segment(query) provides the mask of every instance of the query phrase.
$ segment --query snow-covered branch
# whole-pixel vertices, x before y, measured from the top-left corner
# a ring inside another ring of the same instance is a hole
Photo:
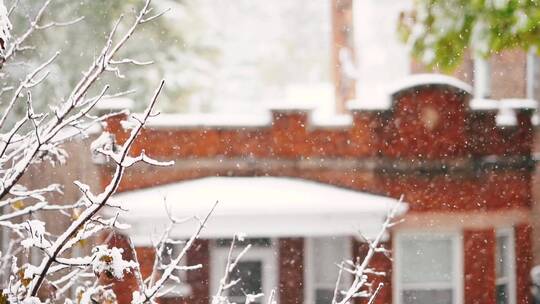
[[[354,262],[349,260],[341,263],[339,266],[339,273],[337,282],[335,288],[332,304],[346,304],[351,302],[355,298],[360,298],[369,299],[367,303],[372,303],[375,299],[380,291],[384,286],[383,282],[379,284],[373,289],[373,283],[370,279],[370,276],[383,276],[387,274],[373,270],[369,266],[376,253],[384,254],[388,258],[390,258],[388,250],[381,245],[384,237],[389,231],[389,229],[400,222],[395,220],[397,212],[403,200],[402,196],[399,201],[389,212],[379,232],[373,240],[363,237],[369,247],[365,256],[362,260]],[[353,276],[353,280],[346,290],[340,290],[340,283],[345,272]]]
[[[43,290],[53,288],[56,295],[62,295],[75,285],[78,280],[93,275],[94,288],[80,287],[78,296],[95,300],[96,294],[108,299],[115,298],[106,286],[97,286],[100,274],[108,274],[118,280],[123,279],[124,271],[134,271],[140,278],[140,271],[137,261],[125,261],[122,257],[122,249],[99,246],[88,256],[73,256],[76,245],[107,229],[119,229],[124,227],[115,217],[111,219],[102,218],[100,212],[104,207],[125,208],[109,200],[118,188],[125,170],[139,162],[160,166],[167,166],[173,163],[154,160],[143,153],[137,156],[130,156],[130,149],[149,118],[156,115],[154,111],[157,100],[164,86],[164,80],[158,85],[143,115],[132,117],[132,128],[129,136],[119,148],[114,143],[109,146],[100,146],[96,151],[109,157],[117,165],[110,181],[100,194],[94,194],[90,186],[78,181],[73,182],[80,189],[81,197],[71,204],[64,199],[59,203],[52,203],[53,197],[63,197],[62,187],[56,184],[30,188],[20,181],[33,164],[47,159],[53,163],[66,161],[68,156],[62,145],[68,139],[83,133],[93,124],[104,120],[112,114],[96,117],[91,114],[97,103],[107,96],[116,96],[125,92],[108,94],[110,87],[106,83],[97,96],[88,97],[104,74],[110,72],[117,76],[121,75],[119,67],[125,65],[143,66],[151,63],[128,58],[114,59],[117,54],[140,26],[153,20],[163,14],[152,15],[151,0],[146,0],[136,14],[134,20],[121,35],[123,16],[119,18],[108,35],[105,45],[66,97],[50,105],[50,110],[40,113],[34,106],[33,88],[40,85],[50,73],[48,69],[56,58],[60,56],[59,52],[31,70],[18,84],[8,90],[12,95],[2,106],[0,117],[0,207],[3,211],[0,216],[0,231],[3,236],[15,235],[9,245],[0,255],[0,277],[4,279],[0,284],[0,299],[5,299],[12,303],[38,303]],[[17,1],[9,11],[0,2],[0,24],[2,36],[3,61],[8,60],[21,50],[34,47],[27,44],[35,31],[60,26],[70,26],[83,19],[79,18],[65,22],[42,22],[51,2],[46,0],[29,22],[30,26],[19,36],[11,41],[11,25],[9,17],[13,11],[19,9]],[[57,235],[48,231],[46,222],[39,218],[47,212],[56,212],[68,217],[71,223],[66,229]],[[169,276],[166,271],[164,276],[154,284],[147,286],[146,299],[153,299],[162,284]],[[19,116],[18,109],[24,107],[25,114]],[[189,248],[198,234],[196,234],[185,250]],[[177,263],[170,268],[174,270],[180,267]],[[13,240],[22,245],[18,249]],[[205,225],[202,221],[200,229]]]

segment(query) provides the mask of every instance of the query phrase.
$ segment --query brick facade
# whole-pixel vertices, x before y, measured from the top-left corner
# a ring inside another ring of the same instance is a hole
[[[531,192],[531,176],[534,165],[531,159],[532,135],[531,112],[523,110],[517,112],[519,123],[513,127],[500,127],[495,124],[495,112],[471,110],[468,104],[470,97],[466,92],[448,85],[420,85],[394,93],[392,108],[386,111],[352,111],[353,125],[340,127],[313,125],[309,111],[298,110],[274,111],[271,125],[258,127],[200,127],[178,126],[147,128],[136,142],[133,151],[134,155],[142,151],[157,159],[175,160],[176,164],[168,168],[153,168],[143,165],[128,171],[121,186],[121,191],[210,176],[282,176],[308,179],[352,189],[395,197],[404,196],[410,207],[404,226],[426,225],[425,219],[429,218],[429,225],[433,230],[451,228],[462,234],[464,263],[464,303],[494,303],[494,231],[504,225],[515,226],[516,248],[516,270],[518,303],[528,303],[528,274],[531,264],[531,230],[528,225],[532,203]],[[302,303],[303,251],[302,239],[281,239],[279,243],[279,270],[280,303],[293,304]],[[190,278],[194,292],[190,303],[206,303],[208,298],[208,267],[198,274],[193,273]],[[374,260],[374,266],[389,273],[384,279],[385,289],[377,301],[381,303],[390,303],[392,298],[392,262],[382,255]],[[120,125],[121,116],[108,120],[107,128],[121,141],[127,137]],[[203,241],[194,261],[208,265],[208,245]],[[103,167],[103,184],[110,175],[110,168]],[[423,217],[423,221],[414,221]]]

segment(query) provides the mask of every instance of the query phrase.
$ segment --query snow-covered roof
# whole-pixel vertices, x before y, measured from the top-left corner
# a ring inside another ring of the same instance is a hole
[[[343,114],[337,115],[339,114],[327,115],[318,115],[317,116],[315,112],[311,119],[312,124],[317,127],[328,128],[343,128],[347,127],[352,126],[353,120],[351,114]]]
[[[499,104],[499,110],[496,117],[496,124],[499,126],[515,126],[519,123],[516,115],[516,111],[521,110],[537,110],[537,101],[530,99],[519,99],[502,99]],[[536,113],[535,113],[532,118],[533,125],[537,125],[538,121],[538,117]]]
[[[220,114],[214,113],[202,113],[162,114],[150,118],[146,127],[157,128],[203,128],[207,127],[230,128],[246,128],[269,127],[272,122],[272,117],[270,112],[253,114],[238,114],[224,113]],[[312,113],[310,121],[315,127],[346,127],[352,125],[352,116],[348,114],[339,115],[335,114],[326,115],[326,113]],[[278,111],[303,111],[298,108],[281,109]],[[312,112],[309,109],[304,111]]]
[[[473,92],[473,88],[468,84],[456,78],[441,74],[437,74],[433,73],[431,74],[412,74],[406,77],[405,77],[393,84],[389,92],[391,96],[392,95],[400,91],[405,90],[412,88],[421,86],[436,85],[446,85],[454,87],[459,89],[470,94]]]
[[[518,122],[516,114],[517,110],[537,110],[537,101],[532,99],[517,99],[519,98],[497,100],[481,98],[473,98],[470,103],[470,108],[475,111],[497,111],[496,122],[496,126],[516,126]],[[537,126],[538,123],[538,115],[535,113],[532,117],[532,123]]]
[[[518,122],[518,120],[516,114],[514,110],[509,108],[501,108],[497,114],[496,117],[495,121],[497,126],[505,127],[506,126],[516,126]]]
[[[391,108],[391,99],[388,95],[384,98],[372,99],[360,101],[358,100],[352,100],[347,103],[348,110],[376,111],[382,111],[387,110]]]
[[[511,99],[502,99],[501,102],[501,107],[520,110],[519,109],[529,110],[533,110],[537,109],[538,105],[538,101],[531,99],[527,99],[513,98]]]
[[[288,112],[293,112],[302,111],[309,112],[313,111],[317,108],[317,104],[311,102],[301,101],[293,102],[291,101],[287,102],[283,102],[275,101],[265,106],[269,111]]]
[[[202,235],[209,238],[231,237],[236,233],[245,233],[251,237],[313,236],[320,235],[354,235],[359,231],[368,236],[372,236],[378,232],[387,213],[397,202],[395,199],[341,188],[325,184],[299,179],[271,177],[209,177],[196,180],[176,183],[117,194],[114,198],[130,211],[122,219],[132,226],[128,232],[137,244],[151,242],[152,234],[162,230],[168,223],[164,198],[175,218],[203,217],[210,211],[215,202],[219,202]],[[180,224],[171,236],[181,238],[190,236],[195,226],[191,223]]]

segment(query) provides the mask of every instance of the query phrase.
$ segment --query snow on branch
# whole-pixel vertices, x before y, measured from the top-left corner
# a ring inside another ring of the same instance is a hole
[[[381,244],[384,237],[388,232],[390,228],[401,222],[395,221],[396,215],[403,201],[403,195],[398,202],[389,212],[379,232],[373,240],[363,237],[368,245],[368,250],[364,258],[360,261],[355,262],[351,261],[342,262],[339,266],[339,273],[334,292],[332,304],[345,304],[349,303],[355,298],[361,298],[368,299],[368,303],[373,303],[379,292],[384,287],[383,283],[378,284],[373,290],[373,282],[370,281],[369,275],[376,276],[385,276],[385,273],[376,271],[368,266],[375,254],[379,253],[383,254],[390,259],[389,252]],[[354,276],[353,281],[346,290],[339,290],[340,283],[344,271]]]

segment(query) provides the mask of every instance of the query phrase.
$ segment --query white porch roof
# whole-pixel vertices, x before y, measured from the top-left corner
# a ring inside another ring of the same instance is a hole
[[[114,196],[114,198],[130,211],[122,216],[120,221],[129,223],[132,227],[127,231],[137,244],[150,244],[168,224],[165,200],[175,218],[204,217],[211,209],[215,202],[220,201],[200,237],[207,238],[230,238],[236,233],[244,233],[249,237],[337,236],[354,235],[359,231],[371,238],[378,232],[388,212],[398,201],[392,198],[365,193],[300,179],[272,177],[209,177],[199,179],[121,193]],[[170,236],[177,238],[188,238],[194,231],[197,225],[193,220],[176,226]]]

